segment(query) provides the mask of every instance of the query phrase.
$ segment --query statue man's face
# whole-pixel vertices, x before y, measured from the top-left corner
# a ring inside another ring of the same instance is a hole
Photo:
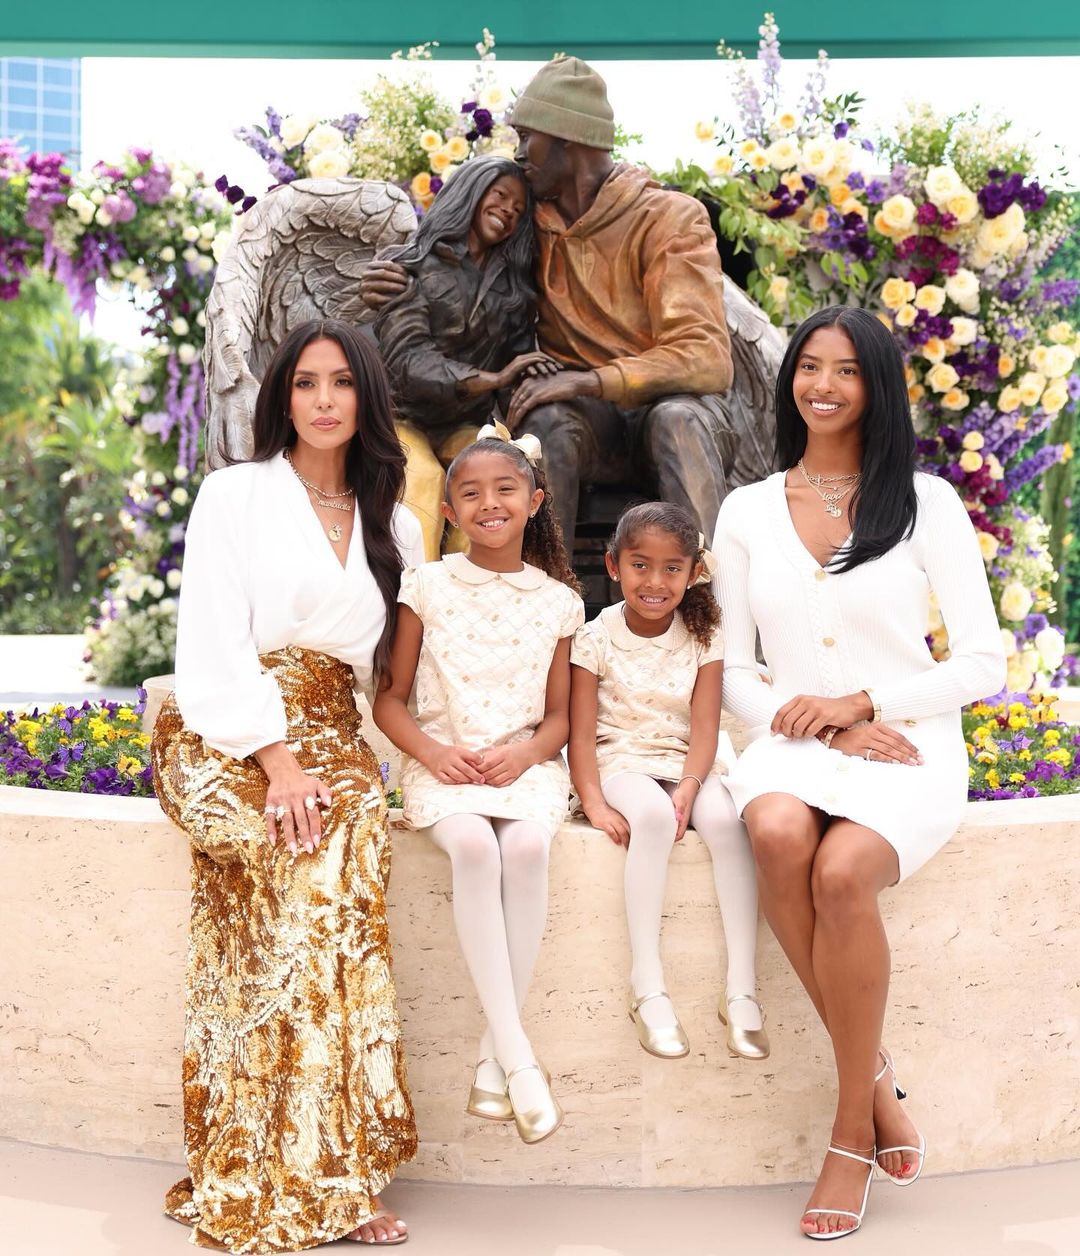
[[[515,159],[529,183],[535,197],[540,200],[552,200],[557,198],[561,188],[571,173],[565,141],[551,135],[521,127],[516,127],[519,138]]]

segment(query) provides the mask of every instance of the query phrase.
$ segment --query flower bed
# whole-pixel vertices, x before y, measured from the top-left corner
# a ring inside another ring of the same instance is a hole
[[[1034,693],[1015,695],[1010,700],[997,704],[978,703],[964,712],[963,723],[971,763],[969,793],[970,800],[1003,800],[1080,792],[1080,729],[1057,719],[1054,697]]]
[[[149,735],[142,731],[141,720],[146,695],[140,690],[139,701],[134,707],[104,700],[94,704],[86,701],[79,707],[55,705],[42,712],[35,707],[28,715],[7,711],[0,719],[0,784],[71,792],[153,798],[152,774],[148,761]]]

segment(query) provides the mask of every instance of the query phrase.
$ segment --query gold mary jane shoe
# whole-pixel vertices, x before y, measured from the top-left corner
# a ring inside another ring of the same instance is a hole
[[[757,1000],[748,995],[736,995],[725,1001],[729,1015],[725,1016],[724,1011],[719,1008],[717,1014],[720,1021],[727,1029],[726,1042],[729,1053],[732,1057],[744,1058],[751,1060],[763,1060],[769,1057],[771,1048],[764,1026],[766,1018],[763,1010]],[[762,1028],[758,1030],[741,1029],[730,1020],[730,1004],[741,1000],[749,1001],[754,1004],[761,1016]]]
[[[682,1058],[689,1054],[690,1048],[687,1036],[676,1015],[676,1025],[657,1028],[649,1026],[642,1017],[639,1009],[647,1001],[658,998],[670,998],[666,991],[657,991],[638,997],[631,996],[628,1010],[630,1018],[636,1029],[640,1044],[647,1053],[662,1059],[671,1059]]]
[[[486,1120],[506,1122],[514,1120],[514,1112],[507,1091],[491,1091],[478,1086],[476,1079],[481,1065],[490,1063],[498,1065],[498,1061],[492,1056],[478,1061],[466,1108],[467,1114]],[[541,1063],[540,1068],[546,1082],[550,1084],[550,1074]]]
[[[564,1116],[563,1110],[550,1091],[550,1079],[545,1069],[541,1065],[534,1063],[513,1069],[507,1076],[507,1096],[519,1137],[527,1144],[535,1144],[549,1137],[557,1131],[563,1122]],[[510,1094],[509,1085],[514,1076],[527,1070],[536,1070],[544,1080],[547,1094],[538,1106],[523,1112],[518,1111]]]

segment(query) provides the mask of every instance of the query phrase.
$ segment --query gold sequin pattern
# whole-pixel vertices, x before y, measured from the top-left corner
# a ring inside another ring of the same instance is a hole
[[[202,738],[187,729],[171,696],[163,706],[153,733],[152,758],[157,796],[166,814],[189,836],[192,852],[192,892],[183,1073],[184,1132],[190,1174],[166,1196],[166,1213],[194,1228],[194,1243],[238,1253],[293,1251],[340,1238],[373,1216],[373,1199],[416,1150],[416,1131],[405,1071],[384,901],[391,863],[387,808],[376,759],[363,738],[353,696],[351,667],[320,653],[289,646],[259,658],[281,688],[287,716],[287,744],[302,768],[330,787],[334,801],[322,815],[322,844],[312,856],[268,843],[265,827],[266,776],[253,758],[237,760],[207,747]]]

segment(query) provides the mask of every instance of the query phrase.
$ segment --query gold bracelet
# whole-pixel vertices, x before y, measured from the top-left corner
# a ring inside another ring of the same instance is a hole
[[[678,784],[680,784],[687,779],[691,779],[697,782],[699,788],[703,788],[703,783],[700,778],[692,774],[686,774],[679,780]]]
[[[834,738],[840,730],[837,726],[828,726],[818,733],[817,738],[826,749],[831,748],[831,744]]]
[[[875,697],[872,688],[864,687],[863,692],[865,692],[872,705],[872,715],[869,722],[874,723],[879,723],[882,719],[880,704]]]

